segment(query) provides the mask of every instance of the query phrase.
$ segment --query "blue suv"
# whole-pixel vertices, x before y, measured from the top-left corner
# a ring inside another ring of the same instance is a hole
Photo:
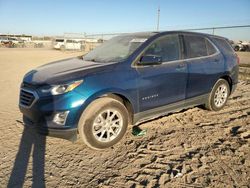
[[[19,106],[22,113],[25,125],[34,127],[43,134],[75,141],[78,133],[81,139],[90,147],[96,149],[102,149],[112,146],[122,139],[129,124],[132,125],[185,108],[200,105],[204,105],[207,109],[217,111],[224,107],[230,94],[235,90],[238,79],[238,66],[239,60],[227,39],[219,36],[197,33],[177,31],[169,32],[155,32],[127,34],[113,38],[82,57],[67,59],[47,64],[29,72],[25,75],[21,85]]]

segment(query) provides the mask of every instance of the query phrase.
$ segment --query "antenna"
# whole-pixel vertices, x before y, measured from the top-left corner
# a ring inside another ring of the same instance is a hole
[[[157,24],[157,31],[159,31],[159,27],[160,17],[160,6],[158,6],[158,11]]]

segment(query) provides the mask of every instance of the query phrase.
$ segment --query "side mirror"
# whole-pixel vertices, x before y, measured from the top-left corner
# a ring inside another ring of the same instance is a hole
[[[161,56],[151,55],[146,55],[144,56],[143,56],[140,58],[139,65],[157,65],[162,63],[162,58]]]

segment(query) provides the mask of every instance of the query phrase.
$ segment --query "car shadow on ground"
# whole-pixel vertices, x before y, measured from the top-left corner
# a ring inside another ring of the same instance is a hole
[[[24,127],[24,128],[18,151],[15,160],[14,164],[7,187],[23,187],[25,181],[26,173],[28,168],[29,162],[30,157],[32,156],[32,187],[36,188],[39,187],[45,187],[44,167],[45,165],[45,154],[46,136],[41,135],[37,133],[35,129],[27,127]]]

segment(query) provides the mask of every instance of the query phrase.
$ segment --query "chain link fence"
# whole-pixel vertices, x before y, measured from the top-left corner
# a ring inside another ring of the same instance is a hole
[[[185,31],[201,32],[210,34],[222,36],[227,38],[231,40],[236,42],[243,41],[250,42],[250,25],[239,25],[235,26],[230,26],[216,27],[198,28],[185,28],[180,30]],[[127,33],[100,33],[98,34],[86,34],[86,37],[89,38],[96,38],[104,40],[107,40],[115,36],[125,34],[129,34]]]
[[[96,34],[78,33],[64,33],[64,36],[40,36],[42,37],[31,36],[31,40],[26,41],[22,40],[22,38],[15,35],[0,36],[0,47],[16,47],[21,48],[19,47],[38,48],[54,48],[55,40],[59,38],[65,41],[69,40],[73,40],[81,43],[81,45],[85,47],[83,49],[87,52],[93,49],[104,41],[105,41],[115,36],[129,33],[100,33]],[[201,32],[225,37],[235,42],[231,43],[236,46],[235,50],[250,51],[250,25],[239,25],[235,26],[218,27],[196,28],[192,28],[180,29],[186,31]]]

